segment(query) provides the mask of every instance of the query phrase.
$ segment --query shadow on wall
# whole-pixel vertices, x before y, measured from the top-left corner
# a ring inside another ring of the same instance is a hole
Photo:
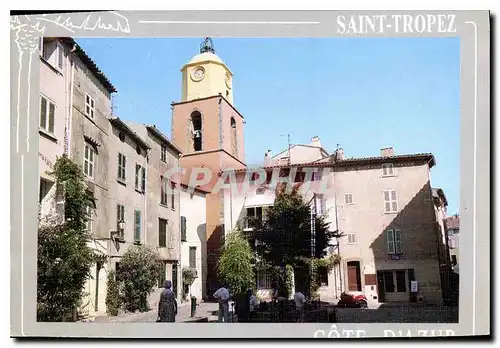
[[[207,274],[206,276],[207,268],[206,266],[207,262],[207,249],[206,228],[206,224],[200,224],[197,228],[197,235],[200,242],[201,250],[200,249],[201,255],[201,293],[204,300],[205,300],[206,288],[206,284]]]
[[[207,267],[206,280],[206,294],[207,299],[211,299],[214,293],[222,284],[218,281],[217,272],[217,267],[218,261],[220,254],[220,248],[224,243],[224,225],[210,226],[208,225],[206,229],[206,234],[211,233],[206,242]]]
[[[448,296],[447,268],[441,267],[447,247],[443,245],[434,210],[430,182],[427,182],[403,209],[399,211],[388,225],[379,234],[370,246],[373,252],[375,264],[375,275],[362,274],[362,264],[359,271],[355,270],[358,266],[355,261],[347,263],[346,284],[351,288],[363,276],[365,285],[377,285],[378,302],[417,302],[439,304]],[[418,293],[411,293],[411,284],[413,280],[417,281]]]

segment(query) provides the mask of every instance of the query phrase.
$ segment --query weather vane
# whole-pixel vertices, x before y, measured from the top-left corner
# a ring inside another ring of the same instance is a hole
[[[210,52],[211,53],[215,54],[215,51],[213,43],[211,38],[210,37],[206,37],[204,41],[202,43],[200,47],[200,53]]]

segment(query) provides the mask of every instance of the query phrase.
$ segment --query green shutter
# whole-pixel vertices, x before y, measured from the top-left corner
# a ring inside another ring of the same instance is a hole
[[[141,212],[137,210],[135,212],[135,234],[134,238],[135,242],[140,242],[141,238]]]
[[[185,241],[187,240],[186,231],[186,218],[185,216],[181,216],[181,241]]]
[[[136,164],[135,179],[135,188],[138,189],[139,189],[139,179],[140,165]]]
[[[145,167],[143,167],[141,168],[142,180],[142,184],[141,182],[142,187],[142,191],[143,193],[145,192],[145,188],[146,176]]]
[[[43,97],[41,97],[40,104],[40,125],[43,129],[47,129],[47,109],[46,104],[47,106],[47,100]]]
[[[49,103],[49,115],[48,130],[50,133],[54,133],[54,129],[55,111],[55,106],[53,103]]]

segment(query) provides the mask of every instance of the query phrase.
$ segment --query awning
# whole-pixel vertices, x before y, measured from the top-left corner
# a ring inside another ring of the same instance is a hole
[[[260,194],[256,194],[255,191],[248,194],[246,198],[245,197],[244,208],[251,207],[266,206],[273,205],[275,200],[276,193],[272,190],[267,190]]]

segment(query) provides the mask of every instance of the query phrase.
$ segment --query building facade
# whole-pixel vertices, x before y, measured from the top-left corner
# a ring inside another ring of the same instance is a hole
[[[207,242],[206,235],[206,196],[209,192],[198,189],[182,186],[180,190],[180,203],[182,208],[181,225],[181,259],[182,271],[189,268],[195,271],[196,277],[191,286],[184,284],[183,295],[183,299],[185,300],[192,296],[196,297],[200,301],[205,293],[207,266],[206,259],[206,246]]]
[[[158,281],[158,288],[163,287],[165,280],[171,280],[174,291],[179,298],[182,290],[180,260],[181,255],[180,228],[180,212],[181,208],[180,195],[180,186],[176,177],[168,174],[179,167],[180,150],[154,125],[144,125],[129,121],[127,123],[149,146],[147,173],[147,209],[145,213],[146,225],[145,243],[152,248],[156,249],[163,263],[163,274]]]
[[[331,230],[339,230],[344,236],[330,243],[328,254],[338,254],[341,260],[339,265],[327,274],[321,276],[320,297],[329,300],[338,298],[343,291],[363,291],[368,298],[382,302],[402,302],[415,301],[419,298],[429,303],[441,303],[443,299],[440,271],[442,240],[435,213],[429,174],[435,160],[431,154],[397,155],[385,148],[379,157],[346,159],[342,153],[334,153],[329,161],[265,167],[264,171],[269,173],[278,168],[293,185],[302,185],[299,189],[306,202],[313,202],[317,213],[324,216],[329,223]],[[243,228],[251,228],[246,221],[248,216],[262,219],[265,215],[265,209],[275,203],[275,187],[262,183],[243,190],[241,185],[234,190],[225,189],[225,233],[230,233],[238,224]],[[253,172],[249,169],[232,171],[238,183],[251,178]],[[263,279],[258,286],[260,291],[266,291],[270,282]],[[297,172],[291,175],[293,167]],[[412,293],[412,283],[416,292]]]
[[[450,258],[450,262],[454,272],[459,274],[459,263],[460,257],[459,259],[460,231],[460,215],[454,215],[452,216],[446,217],[444,222],[445,228],[447,232],[448,238],[448,242]]]

